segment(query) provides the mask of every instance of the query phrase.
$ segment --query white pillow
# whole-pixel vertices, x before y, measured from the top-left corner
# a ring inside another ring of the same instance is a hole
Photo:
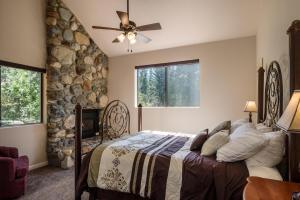
[[[240,119],[235,121],[231,124],[231,134],[233,132],[239,127],[244,124],[245,124],[249,123],[249,119],[245,118],[244,119]]]
[[[277,131],[275,132],[271,132],[263,134],[265,138],[269,140],[269,144],[256,154],[246,160],[247,165],[250,166],[258,166],[273,167],[280,163],[285,152],[285,139],[286,135],[281,131]]]
[[[249,175],[250,176],[254,176],[264,178],[276,180],[282,181],[283,179],[278,170],[279,169],[274,168],[264,167],[253,167],[246,166],[248,167]]]
[[[237,161],[244,160],[252,156],[262,149],[266,144],[269,140],[266,140],[264,136],[256,131],[248,131],[239,136],[235,138],[230,140],[229,143],[226,144],[220,148],[217,152],[217,161],[233,162]]]
[[[256,130],[254,124],[247,122],[249,123],[245,123],[240,126],[230,134],[230,139],[234,139],[238,137],[243,136],[243,134],[244,134],[248,132],[255,132]]]
[[[261,133],[273,132],[271,131],[273,130],[272,127],[269,127],[267,126],[263,123],[259,123],[255,125],[256,130],[257,130]]]
[[[203,145],[201,151],[201,155],[205,156],[209,156],[215,154],[220,147],[227,143],[228,143],[229,139],[229,130],[221,130],[208,138]]]

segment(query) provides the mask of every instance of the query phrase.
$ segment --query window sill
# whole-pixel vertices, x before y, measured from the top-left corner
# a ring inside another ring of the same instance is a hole
[[[195,106],[197,107],[142,107],[142,109],[200,109],[200,106]],[[140,108],[136,106],[135,106],[136,109]]]
[[[42,126],[46,124],[44,123],[30,123],[32,124],[27,124],[13,125],[4,126],[0,126],[0,129],[7,129],[20,128],[30,126]]]

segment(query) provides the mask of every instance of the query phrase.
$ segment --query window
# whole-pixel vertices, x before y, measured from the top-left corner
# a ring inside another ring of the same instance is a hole
[[[136,66],[137,84],[137,104],[141,104],[145,107],[194,107],[199,106],[200,101],[199,80],[199,60],[193,60],[189,61],[185,61],[173,63],[160,64],[143,66]]]
[[[13,63],[2,61],[0,63],[0,81],[1,85],[0,92],[0,126],[9,126],[27,124],[42,123],[42,70]]]

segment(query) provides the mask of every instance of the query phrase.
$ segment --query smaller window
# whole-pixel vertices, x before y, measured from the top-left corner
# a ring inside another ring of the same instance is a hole
[[[42,76],[43,70],[12,63],[1,61],[0,64],[0,81],[1,85],[0,90],[0,127],[5,126],[9,126],[29,124],[42,123]]]
[[[199,67],[199,60],[191,60],[187,61],[159,64],[143,66],[136,66],[137,84],[137,104],[141,104],[145,107],[198,107],[200,103],[200,97],[199,80],[200,76]]]

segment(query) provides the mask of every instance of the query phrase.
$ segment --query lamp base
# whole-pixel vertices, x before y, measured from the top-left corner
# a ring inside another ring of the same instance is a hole
[[[249,122],[252,123],[252,114],[253,113],[249,112]]]

